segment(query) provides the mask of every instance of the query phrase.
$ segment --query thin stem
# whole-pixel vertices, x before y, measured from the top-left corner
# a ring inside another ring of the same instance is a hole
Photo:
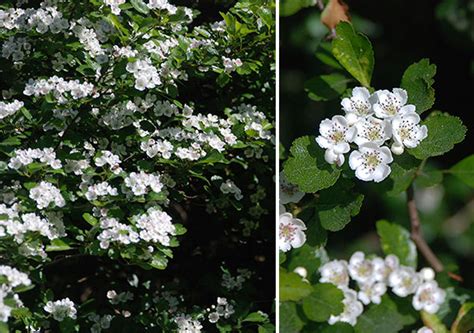
[[[441,272],[445,269],[443,265],[436,255],[431,249],[423,237],[421,229],[421,225],[420,220],[418,213],[414,196],[413,186],[410,186],[407,192],[407,201],[408,211],[411,223],[411,237],[420,251],[427,261],[432,267],[436,272]]]

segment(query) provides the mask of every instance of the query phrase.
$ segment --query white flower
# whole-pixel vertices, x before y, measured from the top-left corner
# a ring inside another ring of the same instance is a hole
[[[137,196],[142,195],[148,193],[148,187],[150,187],[153,192],[158,193],[162,191],[163,185],[160,180],[160,176],[153,174],[148,174],[142,171],[139,173],[131,172],[129,176],[125,178],[124,182],[126,187],[131,188],[133,194]]]
[[[392,135],[390,122],[385,120],[381,120],[370,116],[357,122],[355,125],[357,132],[354,142],[359,146],[365,143],[372,142],[379,146],[389,139]]]
[[[359,251],[354,253],[351,257],[349,261],[348,270],[351,277],[360,284],[365,285],[371,285],[374,279],[374,269],[372,261],[365,258],[365,254]]]
[[[357,292],[353,290],[347,288],[343,290],[344,292],[344,298],[343,302],[344,306],[344,309],[342,313],[336,316],[332,315],[331,316],[328,321],[329,324],[332,325],[338,322],[345,322],[353,326],[355,326],[357,322],[357,318],[362,314],[363,310],[363,305],[357,298]]]
[[[280,187],[279,185],[280,203],[282,204],[286,204],[291,202],[296,203],[297,203],[304,197],[305,193],[301,192],[296,185],[294,185],[288,182],[285,175],[283,171],[281,172],[280,173]]]
[[[392,289],[393,293],[401,297],[405,297],[416,292],[420,284],[421,280],[419,276],[412,267],[402,266],[397,269],[393,271],[390,275],[388,279],[388,284]]]
[[[328,163],[335,164],[339,166],[343,164],[345,159],[343,154],[349,152],[350,148],[349,143],[354,140],[356,133],[356,127],[349,127],[347,120],[342,116],[334,116],[331,120],[327,119],[322,121],[319,128],[320,134],[316,139],[316,141],[320,147],[326,149],[325,155],[325,159]]]
[[[305,267],[300,266],[296,267],[293,271],[295,273],[301,276],[303,278],[301,279],[306,279],[308,274],[308,273]]]
[[[58,321],[61,321],[68,317],[72,319],[76,319],[76,315],[77,311],[73,302],[69,298],[65,298],[54,302],[51,301],[47,302],[44,308],[45,311],[52,314],[54,319]]]
[[[302,246],[306,241],[306,236],[304,232],[307,229],[303,221],[297,218],[294,218],[291,213],[285,213],[280,215],[279,220],[279,247],[282,251],[286,252],[293,248],[298,248]]]
[[[36,202],[39,209],[43,209],[48,207],[52,203],[59,207],[64,207],[66,203],[60,192],[58,188],[57,188],[52,184],[48,182],[43,181],[36,186],[29,190],[29,197]]]
[[[237,200],[241,200],[243,197],[243,196],[240,189],[233,181],[229,179],[221,184],[220,189],[222,193],[227,194],[229,193],[234,194],[235,199]]]
[[[433,330],[427,327],[423,327],[421,328],[416,332],[419,333],[436,333]]]
[[[191,316],[182,314],[179,315],[173,319],[177,325],[178,327],[177,333],[200,333],[203,327],[199,321],[198,320],[194,320]]]
[[[344,98],[341,102],[342,107],[346,113],[346,117],[348,121],[351,125],[357,122],[360,118],[364,118],[373,114],[372,103],[373,98],[367,88],[361,87],[355,87],[352,91],[352,96],[349,98]]]
[[[13,100],[11,103],[0,102],[0,120],[8,116],[12,115],[22,108],[25,104],[22,102],[17,100]]]
[[[393,255],[389,255],[384,259],[377,257],[372,260],[374,276],[375,281],[382,282],[386,283],[388,278],[392,271],[398,269],[399,265],[399,260],[397,256]]]
[[[325,283],[331,283],[339,287],[347,287],[349,283],[349,278],[348,265],[345,260],[334,260],[325,264],[319,268],[319,272],[321,276],[319,281]]]
[[[426,268],[421,269],[419,273],[420,276],[423,281],[426,282],[434,280],[435,276],[435,273],[433,269],[429,267],[424,267]]]
[[[387,165],[392,162],[393,158],[389,148],[385,147],[379,147],[373,143],[366,143],[358,147],[360,149],[352,152],[349,158],[349,165],[355,172],[356,177],[364,181],[371,181],[380,182],[386,178],[390,173],[392,169]]]
[[[367,285],[363,285],[360,287],[360,291],[358,293],[358,297],[360,301],[366,305],[371,304],[369,303],[380,304],[381,302],[381,297],[386,293],[387,289],[386,284],[381,282],[378,282],[373,284]]]
[[[428,134],[428,130],[426,125],[419,125],[420,119],[419,115],[413,112],[414,113],[409,113],[399,116],[395,117],[392,121],[392,125],[393,135],[394,142],[392,146],[392,152],[398,155],[404,152],[404,148],[402,147],[414,148],[420,144],[420,142],[426,138]]]
[[[424,310],[425,311],[432,314],[436,313],[439,309],[440,305],[444,303],[446,297],[446,293],[443,289],[439,288],[436,281],[432,280],[432,281],[425,282],[418,287],[412,301],[413,307],[418,311]]]
[[[416,109],[415,106],[410,104],[406,105],[408,97],[407,92],[403,89],[398,88],[394,88],[391,92],[387,90],[380,90],[374,93],[377,98],[377,102],[373,105],[373,109],[377,117],[382,118],[392,119],[396,116],[401,115],[408,113],[414,113]]]

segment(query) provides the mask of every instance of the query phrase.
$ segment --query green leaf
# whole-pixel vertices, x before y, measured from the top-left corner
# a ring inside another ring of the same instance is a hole
[[[288,261],[288,269],[291,271],[298,267],[304,267],[307,271],[309,277],[313,275],[317,270],[321,264],[321,260],[318,254],[319,248],[315,248],[311,246],[306,243],[301,248],[293,249],[290,253],[291,258]]]
[[[308,296],[303,299],[303,309],[306,316],[312,321],[323,322],[327,321],[331,315],[339,315],[344,309],[343,301],[344,297],[344,293],[338,288],[335,285],[327,283],[321,283],[314,286],[313,292]]]
[[[84,213],[82,216],[84,220],[92,226],[96,226],[98,224],[98,220],[95,217],[88,213]]]
[[[51,244],[46,246],[46,250],[47,252],[64,251],[71,250],[72,248],[66,241],[59,239],[55,239],[51,241]]]
[[[401,87],[407,91],[408,95],[408,103],[416,106],[416,111],[420,114],[425,111],[430,109],[433,105],[435,101],[435,92],[432,86],[436,72],[436,65],[430,64],[429,59],[423,59],[418,62],[411,65],[407,68],[403,75],[401,83]]]
[[[403,332],[404,326],[412,323],[412,320],[403,315],[399,312],[395,303],[390,299],[388,295],[384,295],[381,303],[377,305],[373,304],[359,317],[355,329],[355,333],[394,333]]]
[[[431,328],[434,332],[439,333],[449,333],[449,332],[446,327],[441,321],[436,314],[430,314],[424,311],[421,311],[421,317],[425,326]],[[470,327],[474,329],[474,326]],[[464,332],[468,332],[466,329]]]
[[[17,137],[9,137],[4,140],[0,142],[0,146],[14,146],[21,145],[21,140]]]
[[[279,330],[283,333],[298,333],[303,328],[305,323],[300,317],[298,313],[296,304],[291,302],[282,302],[279,308],[280,320],[280,325]]]
[[[336,182],[340,175],[341,171],[334,166],[327,163],[324,159],[324,152],[316,144],[314,137],[306,136],[298,138],[294,141],[290,150],[292,155],[284,165],[284,171],[288,181],[298,186],[301,191],[309,193],[313,193],[331,186]]]
[[[327,230],[335,232],[341,230],[351,221],[351,217],[356,216],[360,211],[363,202],[364,196],[351,189],[354,184],[344,179],[341,179],[331,188],[321,191],[319,199],[316,204],[317,213],[322,227]]]
[[[332,41],[332,53],[342,66],[356,79],[365,87],[370,87],[370,84],[374,66],[374,53],[369,39],[364,35],[355,31],[354,27],[349,22],[340,22],[336,28],[336,33],[337,37]]]
[[[453,149],[454,145],[463,141],[464,140],[467,129],[459,118],[445,113],[437,112],[433,112],[422,124],[426,125],[428,129],[428,137],[423,140],[415,149],[407,149],[409,153],[417,158],[422,160],[429,157],[440,156]]]
[[[430,167],[425,167],[417,176],[415,180],[415,184],[424,187],[429,187],[434,186],[439,184],[443,181],[444,175],[443,177],[443,172],[434,168]]]
[[[1,322],[0,323],[0,333],[9,333],[10,331],[7,323]]]
[[[411,156],[406,154],[397,157],[390,167],[391,167],[390,179],[393,181],[393,185],[392,189],[387,193],[390,195],[397,195],[407,190],[414,180],[416,176],[417,169],[420,162]]]
[[[146,4],[143,0],[131,0],[131,3],[134,8],[139,12],[145,15],[147,15],[149,14],[150,10]]]
[[[404,265],[410,266],[416,269],[417,265],[417,254],[416,247],[410,237],[410,233],[400,225],[391,223],[385,220],[381,220],[376,223],[377,231],[381,239],[381,244],[383,252],[387,255],[392,254],[396,255],[400,260],[400,263]]]
[[[280,268],[280,284],[279,289],[280,297],[280,301],[297,301],[307,296],[311,293],[313,289],[309,283],[303,281],[301,277],[297,274],[292,272],[287,272]]]
[[[264,322],[268,320],[268,315],[262,312],[254,312],[249,314],[241,321],[244,322]]]
[[[470,302],[471,303],[466,303],[462,305],[458,313],[457,317],[452,326],[451,331],[453,333],[464,333],[468,332],[474,328],[474,303]]]
[[[342,322],[338,322],[333,325],[330,325],[325,327],[321,329],[318,333],[353,333],[354,331],[353,327],[350,324]]]
[[[348,79],[344,75],[337,73],[333,73],[333,74],[317,76],[309,80],[305,83],[305,89],[308,93],[308,97],[316,101],[326,101],[338,98],[339,96],[343,94],[347,87]]]
[[[472,187],[474,187],[474,155],[465,158],[456,164],[449,170],[451,174],[452,174],[466,184]]]
[[[288,16],[292,15],[296,13],[302,9],[307,7],[314,6],[314,0],[281,0],[280,5],[280,16]]]

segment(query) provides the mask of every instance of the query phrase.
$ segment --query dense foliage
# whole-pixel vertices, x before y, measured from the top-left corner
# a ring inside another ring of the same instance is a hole
[[[3,98],[0,104],[0,283],[0,332],[193,332],[207,331],[236,332],[273,332],[270,314],[273,297],[273,204],[274,26],[274,3],[266,0],[235,2],[216,15],[200,13],[198,8],[176,6],[165,0],[107,0],[73,1],[47,0],[40,3],[29,1],[7,1],[0,4],[1,84]]]

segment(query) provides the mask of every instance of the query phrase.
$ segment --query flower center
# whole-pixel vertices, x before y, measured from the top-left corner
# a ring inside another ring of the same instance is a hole
[[[336,143],[338,143],[344,141],[345,135],[346,134],[342,131],[334,131],[331,136],[331,139]]]
[[[366,115],[369,113],[370,105],[370,104],[365,101],[361,100],[351,100],[351,106],[353,110],[355,110],[358,115]]]
[[[396,98],[391,96],[387,96],[385,101],[379,104],[381,105],[381,106],[387,114],[393,116],[397,114],[400,108],[400,101]]]
[[[290,224],[280,225],[280,238],[283,238],[288,242],[294,239],[294,235],[296,230],[296,227]]]
[[[428,289],[421,292],[419,297],[421,302],[426,303],[432,302],[432,297],[433,291],[429,289]]]
[[[378,166],[381,162],[381,160],[378,153],[376,152],[365,153],[365,165],[372,169],[373,169]]]
[[[399,135],[402,140],[411,139],[412,135],[412,132],[414,128],[414,125],[410,122],[408,120],[404,119],[401,123],[398,131],[399,133]]]

